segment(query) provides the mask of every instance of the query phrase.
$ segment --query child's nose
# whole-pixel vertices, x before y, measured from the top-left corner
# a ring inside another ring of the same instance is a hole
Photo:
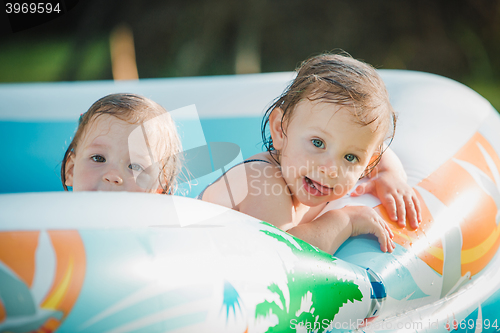
[[[320,170],[328,176],[332,178],[337,178],[338,176],[338,169],[336,165],[326,165],[321,167],[320,166]]]
[[[110,170],[103,175],[103,181],[109,183],[117,185],[123,185],[123,180],[121,176],[119,174],[117,170]]]

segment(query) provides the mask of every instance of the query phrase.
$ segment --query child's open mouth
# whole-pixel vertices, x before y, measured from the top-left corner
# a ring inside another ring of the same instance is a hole
[[[317,196],[322,196],[329,195],[332,189],[330,187],[324,186],[317,182],[307,177],[304,177],[303,183],[306,190],[307,191],[311,194]]]

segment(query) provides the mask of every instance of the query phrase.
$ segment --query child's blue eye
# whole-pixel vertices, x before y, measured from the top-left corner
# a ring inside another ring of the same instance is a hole
[[[355,155],[351,154],[346,154],[344,158],[349,162],[353,163],[358,161],[358,159]]]
[[[90,158],[95,162],[102,163],[106,162],[106,160],[103,156],[99,155],[95,155]]]
[[[311,140],[314,146],[318,148],[325,148],[324,142],[321,140],[317,139],[313,139]]]
[[[144,170],[142,166],[138,164],[131,164],[127,167],[129,167],[129,169],[136,171],[138,171],[139,172]]]

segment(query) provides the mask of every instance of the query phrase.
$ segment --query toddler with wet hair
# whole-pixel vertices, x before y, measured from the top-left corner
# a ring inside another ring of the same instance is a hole
[[[419,202],[414,190],[406,183],[406,174],[398,158],[388,147],[394,135],[396,118],[383,81],[372,66],[345,55],[325,54],[307,60],[301,65],[294,80],[284,92],[267,110],[263,120],[262,133],[267,152],[259,153],[230,170],[219,180],[208,187],[201,195],[203,200],[226,206],[270,223],[330,253],[334,253],[347,238],[362,234],[374,234],[378,239],[382,251],[392,252],[395,246],[392,240],[393,234],[385,220],[371,207],[359,206],[347,206],[341,209],[328,209],[326,204],[343,197],[352,191],[360,179],[368,175],[369,181],[358,186],[350,196],[371,193],[380,199],[391,219],[403,227],[407,220],[412,228],[417,228],[421,219]],[[240,168],[245,168],[246,178],[237,176],[242,174]],[[227,190],[228,183],[231,191]]]
[[[95,102],[81,117],[74,137],[66,151],[61,167],[61,178],[64,189],[72,186],[73,191],[122,191],[173,194],[176,188],[176,180],[181,167],[181,145],[174,122],[166,110],[154,101],[136,94],[119,93],[106,96]]]

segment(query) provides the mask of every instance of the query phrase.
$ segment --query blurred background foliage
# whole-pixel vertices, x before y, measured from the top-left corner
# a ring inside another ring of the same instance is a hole
[[[342,50],[379,68],[418,70],[446,76],[466,84],[486,97],[500,111],[500,0],[415,0],[411,1],[391,0],[204,0],[151,0],[147,1],[125,0],[81,0],[76,7],[63,16],[37,27],[16,33],[4,33],[0,38],[0,82],[64,81],[113,79],[111,46],[117,31],[128,31],[131,36],[137,71],[139,78],[195,76],[263,72],[289,71],[295,69],[302,60],[322,52]]]

